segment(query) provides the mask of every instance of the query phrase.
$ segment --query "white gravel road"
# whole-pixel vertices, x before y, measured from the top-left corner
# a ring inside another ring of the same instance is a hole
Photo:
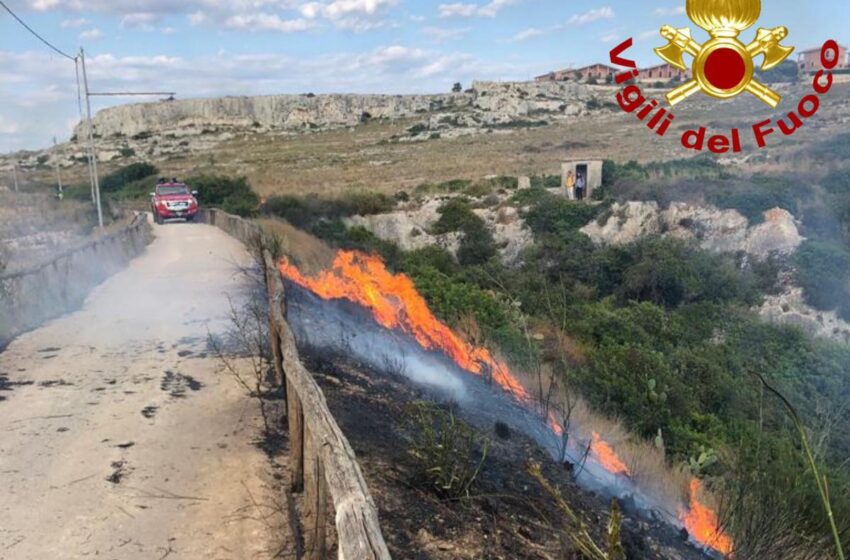
[[[249,282],[237,269],[252,262],[240,244],[217,229],[205,225],[171,224],[154,228],[156,238],[144,254],[91,293],[83,308],[16,339],[0,356],[0,381],[6,376],[5,390],[0,391],[0,560],[100,558],[105,559],[243,559],[271,557],[281,536],[252,503],[269,504],[275,501],[267,459],[252,443],[260,431],[256,406],[221,368],[216,357],[207,354],[207,335],[225,330],[230,297],[246,298]]]

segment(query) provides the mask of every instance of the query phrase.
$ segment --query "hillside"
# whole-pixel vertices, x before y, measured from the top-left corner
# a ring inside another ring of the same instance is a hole
[[[814,456],[829,479],[833,506],[846,542],[850,517],[849,427],[846,405],[850,396],[850,135],[850,88],[837,85],[819,115],[792,138],[776,138],[771,148],[731,157],[690,157],[673,137],[651,143],[643,126],[612,107],[613,88],[536,84],[476,84],[470,93],[434,97],[308,96],[173,102],[101,111],[97,120],[105,198],[142,208],[158,175],[186,177],[204,204],[254,218],[282,233],[280,267],[289,287],[289,316],[319,374],[383,502],[384,522],[424,493],[417,515],[425,531],[401,522],[388,531],[398,551],[417,542],[433,559],[454,556],[543,557],[523,548],[529,541],[548,554],[575,553],[575,542],[537,526],[524,533],[517,526],[558,515],[546,492],[524,490],[543,514],[492,526],[476,517],[487,508],[513,509],[513,503],[479,501],[477,496],[519,491],[504,474],[521,468],[523,454],[547,464],[546,477],[571,493],[566,501],[586,513],[592,537],[603,536],[611,497],[623,504],[630,558],[653,558],[652,550],[669,545],[686,559],[700,546],[710,555],[734,553],[736,559],[820,560],[829,554],[830,533],[798,434],[773,389],[788,397],[815,447]],[[469,425],[465,464],[482,461],[465,492],[449,495],[428,477],[430,453],[415,452],[429,428],[402,424],[402,404],[435,400]],[[26,188],[37,191],[49,187],[52,163],[61,163],[75,182],[68,197],[84,201],[88,193],[79,142],[57,150],[23,155]],[[562,196],[560,162],[573,156],[604,159],[603,186],[591,202],[575,203]],[[715,104],[696,99],[675,125],[678,132],[700,124],[719,130],[752,124],[755,100],[741,99],[724,104],[721,121]],[[381,474],[384,439],[362,430],[382,418],[397,448],[391,477]],[[494,444],[500,456],[487,458],[485,441],[505,436],[502,423],[515,438]],[[492,533],[507,539],[478,549],[468,544]],[[806,88],[787,88],[783,92],[792,100]]]
[[[99,161],[104,173],[136,161],[154,162],[166,175],[183,177],[205,173],[246,176],[261,196],[299,192],[339,192],[352,186],[390,193],[425,183],[437,183],[459,178],[476,180],[489,175],[534,175],[557,172],[561,160],[574,157],[594,157],[621,162],[667,160],[685,157],[676,134],[649,142],[646,129],[613,105],[615,89],[606,87],[527,83],[484,83],[466,94],[410,97],[328,96],[292,96],[199,101],[191,100],[127,106],[100,111],[95,124],[108,130],[97,137]],[[783,169],[785,158],[809,144],[841,132],[850,120],[850,85],[835,85],[817,118],[808,122],[793,139],[776,138],[771,148],[722,159],[729,164],[746,162],[747,170]],[[696,97],[680,113],[674,127],[678,132],[703,124],[716,131],[753,124],[751,115],[765,113],[754,99],[740,98],[723,103],[723,119],[718,119],[715,104]],[[85,151],[78,133],[74,141],[50,150],[16,155],[26,176],[49,184],[52,165],[60,164],[73,179],[86,181]],[[773,116],[782,116],[805,90],[804,86],[783,90],[786,99]],[[0,165],[9,166],[12,157],[0,155]],[[353,113],[339,113],[343,107],[354,107]]]

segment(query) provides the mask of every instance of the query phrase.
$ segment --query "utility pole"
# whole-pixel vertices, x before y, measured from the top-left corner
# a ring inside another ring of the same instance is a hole
[[[87,110],[89,145],[92,170],[92,187],[95,193],[95,203],[97,208],[99,228],[103,229],[104,225],[97,165],[97,155],[95,149],[90,97],[87,75],[84,49],[80,48],[80,55]]]
[[[92,187],[93,200],[97,206],[99,227],[103,229],[103,216],[97,164],[97,156],[95,148],[91,104],[90,98],[94,96],[140,96],[169,95],[172,100],[176,94],[175,92],[103,92],[99,93],[91,92],[88,84],[84,49],[81,46],[79,58],[81,63],[84,90],[86,102],[90,171],[90,176]]]
[[[61,175],[61,171],[60,164],[62,162],[57,162],[55,165],[57,177],[58,187],[58,196],[60,200],[63,198],[63,187]],[[54,151],[57,151],[58,145],[56,137],[53,138],[54,146]]]
[[[13,165],[12,170],[14,185],[15,192],[17,193],[19,189],[18,184],[17,174],[16,170],[17,166],[17,162],[14,162]]]

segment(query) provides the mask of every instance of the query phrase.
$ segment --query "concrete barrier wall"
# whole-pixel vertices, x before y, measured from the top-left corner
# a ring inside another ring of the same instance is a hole
[[[44,262],[20,271],[0,275],[0,349],[10,342],[13,338],[50,320],[79,307],[93,288],[122,268],[133,258],[140,254],[149,241],[147,215],[138,213],[132,220],[130,224],[118,231],[93,240],[80,247],[70,250]]]

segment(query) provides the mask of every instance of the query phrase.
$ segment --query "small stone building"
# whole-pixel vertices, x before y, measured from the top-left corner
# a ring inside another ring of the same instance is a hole
[[[602,186],[602,176],[603,160],[570,160],[562,163],[562,184],[561,191],[573,199],[579,198],[579,194],[574,190],[571,192],[564,188],[569,174],[571,172],[578,182],[578,177],[583,177],[585,185],[584,192],[580,195],[582,200],[590,200],[594,191]]]

